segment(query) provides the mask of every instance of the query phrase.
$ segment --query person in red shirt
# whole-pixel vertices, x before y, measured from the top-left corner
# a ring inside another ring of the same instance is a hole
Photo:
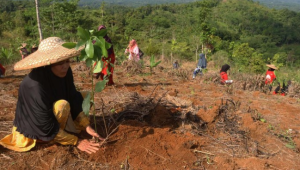
[[[222,86],[223,85],[228,84],[230,84],[234,81],[232,80],[228,80],[228,77],[227,72],[230,68],[231,67],[227,64],[226,64],[222,66],[220,71],[221,81]]]
[[[266,78],[265,82],[266,86],[268,84],[272,84],[273,81],[276,80],[275,70],[277,69],[274,65],[270,64],[265,65],[268,67],[269,67],[269,68],[266,73]]]
[[[115,62],[115,55],[111,39],[107,36],[109,35],[105,35],[104,37],[105,41],[111,44],[111,47],[107,50],[108,52],[108,57],[103,57],[102,60],[104,65],[102,71],[98,73],[94,73],[95,78],[97,79],[101,78],[99,79],[103,80],[104,76],[108,76],[108,80],[107,85],[114,85],[113,76],[114,66],[113,66]],[[101,25],[98,27],[98,31],[102,30],[107,28],[103,25]],[[97,63],[95,61],[94,65],[95,67]],[[110,71],[110,75],[109,73]]]
[[[276,80],[275,70],[277,69],[275,65],[271,64],[268,64],[265,66],[269,67],[266,73],[266,77],[265,82],[266,85],[269,85],[269,90],[272,91],[272,84],[274,80]]]
[[[2,65],[0,62],[0,78],[3,78],[5,76],[5,72],[6,70]]]

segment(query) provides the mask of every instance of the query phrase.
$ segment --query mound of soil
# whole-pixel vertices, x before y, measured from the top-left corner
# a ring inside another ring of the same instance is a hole
[[[124,70],[139,72],[142,68],[128,64],[121,66],[115,65],[114,80],[116,86],[107,86],[103,92],[95,94],[96,120],[91,116],[92,125],[96,124],[99,133],[108,139],[105,143],[101,143],[101,149],[96,153],[89,155],[79,151],[75,146],[47,145],[40,144],[29,152],[23,153],[14,152],[0,146],[0,167],[6,169],[141,169],[145,170],[162,169],[297,169],[300,164],[299,154],[300,148],[300,123],[299,116],[300,110],[299,99],[285,96],[266,94],[257,90],[260,84],[247,88],[238,87],[243,85],[222,86],[218,84],[218,72],[210,71],[203,76],[199,76],[194,80],[190,80],[192,73],[188,70],[173,71],[169,73],[163,71],[171,68],[156,69],[157,74],[129,74]],[[18,96],[18,90],[20,83],[29,71],[17,72],[12,72],[12,66],[6,66],[8,71],[6,77],[0,79],[0,139],[10,133]],[[88,78],[89,74],[83,63],[72,63],[75,84],[78,90],[91,90],[91,82]],[[91,138],[83,133],[79,136]]]

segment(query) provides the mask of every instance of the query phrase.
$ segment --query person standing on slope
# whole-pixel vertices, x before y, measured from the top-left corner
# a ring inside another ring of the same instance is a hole
[[[265,85],[269,86],[269,90],[272,91],[272,84],[274,80],[276,80],[275,70],[277,70],[277,67],[275,65],[271,64],[270,64],[265,65],[269,68],[268,69],[266,73],[265,84]]]
[[[197,66],[193,72],[193,78],[194,80],[196,76],[199,72],[201,76],[202,74],[203,76],[202,70],[206,68],[207,66],[207,62],[205,54],[202,53],[200,54],[199,55],[200,58],[199,58]]]

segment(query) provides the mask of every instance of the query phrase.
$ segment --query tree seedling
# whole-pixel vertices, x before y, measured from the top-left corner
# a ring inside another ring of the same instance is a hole
[[[155,62],[155,58],[153,54],[150,58],[150,71],[152,75],[153,71],[153,67],[154,68],[160,64],[161,62],[162,61]]]
[[[103,68],[103,64],[102,57],[107,57],[108,55],[107,49],[111,48],[111,44],[107,43],[103,37],[107,34],[107,30],[105,29],[98,31],[90,30],[86,30],[80,27],[79,26],[77,30],[77,34],[80,38],[80,41],[78,43],[68,42],[63,44],[63,46],[70,49],[73,48],[79,49],[84,47],[84,50],[82,50],[79,59],[86,62],[86,66],[90,68],[91,72],[90,76],[92,84],[92,88],[91,92],[86,95],[82,104],[83,112],[87,115],[89,115],[89,112],[92,107],[92,110],[94,119],[95,129],[97,132],[96,124],[95,111],[94,94],[98,92],[100,92],[105,88],[107,81],[106,76],[103,81],[98,81],[94,88],[93,79],[93,74],[101,72]],[[106,133],[107,131],[106,125],[105,123]],[[94,63],[96,63],[95,67]],[[103,114],[103,118],[104,120],[104,116]]]
[[[261,122],[266,123],[266,120],[262,118],[260,120]]]
[[[195,91],[192,87],[191,90],[191,95],[195,95]]]

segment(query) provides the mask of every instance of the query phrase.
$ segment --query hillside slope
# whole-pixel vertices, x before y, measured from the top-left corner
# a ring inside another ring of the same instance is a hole
[[[155,73],[150,75],[148,70],[144,68],[140,74],[133,74],[127,67],[116,65],[114,76],[116,86],[109,86],[102,92],[97,94],[95,103],[97,111],[96,116],[98,131],[102,136],[106,136],[101,115],[104,114],[110,135],[108,141],[97,153],[90,155],[80,152],[73,146],[47,145],[40,144],[32,151],[25,153],[17,153],[6,149],[0,146],[0,167],[7,169],[130,169],[157,170],[164,169],[297,169],[300,162],[299,156],[300,142],[300,122],[298,114],[300,110],[299,100],[289,97],[277,96],[256,91],[244,90],[238,87],[238,81],[228,87],[220,85],[217,80],[218,74],[208,65],[209,72],[190,81],[192,70],[182,69],[175,71],[167,67],[159,67],[155,69]],[[19,84],[28,71],[12,72],[12,66],[6,66],[7,70],[6,78],[0,78],[0,138],[10,133],[16,105]],[[87,79],[88,73],[83,63],[71,63],[73,71],[75,84],[78,89],[84,91],[91,89],[91,82]],[[183,63],[182,68],[190,68],[194,63]],[[166,66],[171,64],[162,63]]]
[[[97,8],[103,2],[104,2],[108,4],[113,4],[127,6],[133,6],[137,7],[140,6],[151,5],[171,3],[185,3],[194,2],[198,0],[103,0],[99,2],[99,0],[80,0],[79,3],[80,6],[87,6],[96,7],[94,6],[95,4]],[[283,8],[287,8],[293,10],[299,10],[300,8],[300,2],[296,0],[252,0],[255,1],[259,2],[262,4],[271,8],[281,9]]]

